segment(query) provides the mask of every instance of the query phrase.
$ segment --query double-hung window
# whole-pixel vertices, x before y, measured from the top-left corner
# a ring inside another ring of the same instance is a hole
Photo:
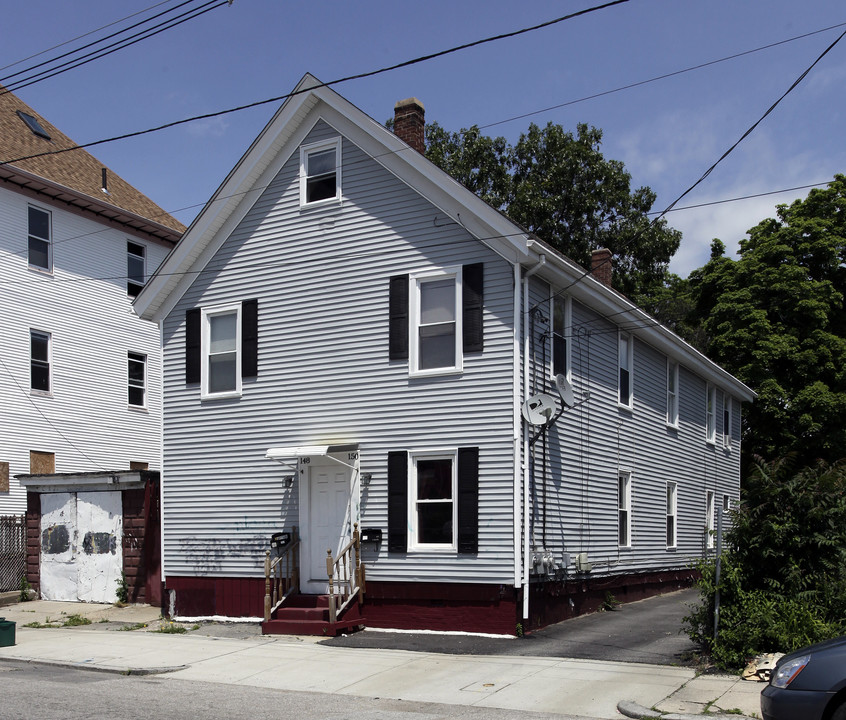
[[[557,295],[553,298],[552,305],[552,372],[553,376],[561,374],[569,379],[570,362],[569,353],[570,349],[568,338],[571,325],[570,318],[570,304],[567,298]]]
[[[674,482],[668,482],[666,486],[666,544],[667,548],[675,548],[677,544],[677,484]]]
[[[147,403],[147,357],[143,354],[128,352],[128,405],[136,407],[146,407]]]
[[[28,206],[28,261],[29,267],[52,272],[51,216],[49,212],[33,206]]]
[[[730,450],[732,446],[732,418],[733,404],[732,397],[727,394],[723,394],[723,447]]]
[[[706,405],[705,409],[706,417],[706,441],[709,443],[714,443],[716,438],[716,388],[709,383],[706,387]]]
[[[678,427],[679,417],[678,390],[679,367],[677,363],[667,359],[667,401],[666,420],[667,424],[674,427]]]
[[[411,453],[412,482],[410,496],[411,505],[409,516],[411,520],[412,531],[410,541],[410,549],[455,549],[456,545],[455,527],[456,523],[456,453]]]
[[[715,542],[715,492],[710,490],[706,492],[706,516],[705,521],[706,543],[706,547],[710,549],[714,548]]]
[[[618,545],[621,547],[629,547],[631,544],[631,473],[622,471],[618,473]]]
[[[619,389],[618,400],[620,405],[631,408],[633,403],[633,374],[632,370],[633,360],[633,339],[631,335],[619,330],[618,340],[619,374],[618,391]]]
[[[145,255],[145,246],[129,241],[127,241],[127,294],[131,297],[136,297],[143,288],[146,278]]]
[[[412,370],[422,374],[462,370],[463,358],[459,341],[462,335],[461,296],[461,267],[416,277],[412,295],[412,314],[414,331],[411,337]]]
[[[223,396],[240,394],[241,388],[240,356],[239,349],[241,344],[240,331],[240,304],[203,308],[202,315],[202,362],[201,391],[203,396]]]
[[[49,333],[35,330],[30,330],[30,337],[31,355],[30,384],[31,390],[40,394],[49,394],[51,390],[51,337]]]
[[[304,145],[300,148],[300,200],[303,207],[340,201],[341,197],[341,140],[339,137],[331,140]]]

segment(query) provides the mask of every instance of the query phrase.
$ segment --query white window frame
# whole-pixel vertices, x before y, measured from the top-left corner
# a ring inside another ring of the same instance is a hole
[[[707,549],[713,549],[715,545],[715,492],[709,489],[706,493],[706,516],[705,521],[706,543]]]
[[[422,551],[453,552],[457,551],[458,494],[458,484],[457,465],[458,453],[457,448],[440,449],[415,451],[409,451],[409,474],[408,515],[409,523],[408,546],[409,551]],[[418,460],[450,460],[452,468],[451,498],[452,508],[452,543],[423,543],[417,541],[419,528],[417,511],[417,507],[420,502],[417,496],[417,464]]]
[[[666,419],[667,425],[674,428],[678,428],[679,424],[679,364],[667,357],[667,414]]]
[[[716,436],[716,399],[717,401],[716,387],[709,383],[706,386],[705,411],[705,426],[706,442],[710,444],[715,444]]]
[[[678,544],[678,525],[677,502],[677,494],[678,486],[676,482],[672,481],[668,481],[666,487],[666,532],[665,536],[667,549],[675,549]],[[672,529],[672,542],[669,541],[670,529]]]
[[[732,437],[731,430],[733,422],[733,397],[726,393],[723,393],[723,447],[727,450],[732,450]]]
[[[631,472],[627,470],[618,471],[617,499],[618,521],[618,546],[622,548],[630,548],[632,545],[632,523],[631,500]]]
[[[634,391],[633,393],[634,382],[633,361],[634,357],[633,353],[634,339],[631,334],[622,330],[618,330],[618,403],[621,408],[633,409]],[[628,398],[621,398],[622,388],[621,377],[624,370],[628,372]],[[626,343],[625,358],[624,355],[623,346],[624,340]]]
[[[201,308],[201,399],[219,399],[231,397],[240,397],[242,392],[241,374],[242,358],[241,340],[242,334],[242,303],[232,303]],[[210,322],[212,318],[235,313],[236,319],[235,356],[235,389],[215,393],[209,391],[210,331]]]
[[[572,302],[569,296],[556,295],[551,299],[549,309],[551,321],[550,326],[550,332],[552,339],[557,335],[563,338],[565,345],[565,358],[564,362],[566,370],[564,374],[568,381],[572,381],[571,354]],[[550,343],[550,376],[554,379],[555,375],[554,368],[554,343]],[[560,315],[563,321],[563,327],[557,327],[556,318],[556,305],[560,310]]]
[[[409,304],[409,376],[433,376],[459,373],[463,371],[463,345],[462,266],[456,266],[410,275]],[[455,300],[455,333],[454,338],[455,346],[454,365],[424,369],[420,368],[420,341],[421,286],[427,282],[446,280],[451,278],[454,282]]]
[[[341,136],[327,140],[308,144],[300,146],[300,166],[299,170],[300,180],[300,207],[305,208],[313,208],[340,203],[342,199],[342,151]],[[328,150],[335,150],[335,177],[336,191],[334,196],[310,202],[307,199],[307,191],[308,177],[307,172],[309,155],[320,153]]]
[[[50,211],[35,205],[29,204],[27,207],[27,262],[30,269],[40,272],[52,274],[54,261],[53,254],[53,239],[52,214]],[[46,215],[48,228],[47,233],[47,238],[32,234],[30,225],[29,216],[31,209]],[[31,239],[47,243],[47,266],[35,264],[31,261],[29,244]]]
[[[30,328],[30,391],[32,395],[48,396],[52,396],[53,390],[52,370],[53,366],[52,353],[53,349],[52,334],[48,332]],[[35,363],[46,364],[47,369],[48,385],[48,390],[39,389],[33,387],[32,368]],[[34,336],[39,336],[46,339],[47,347],[47,360],[35,359],[32,354],[32,340]]]
[[[146,283],[147,269],[146,246],[140,243],[131,240],[127,240],[127,295],[132,298],[136,297],[141,291]],[[133,281],[130,269],[131,259],[140,260],[142,265],[141,282]],[[133,253],[130,249],[132,245],[141,249],[141,254]],[[134,288],[138,289],[133,292]]]
[[[148,397],[148,358],[146,354],[131,351],[127,351],[127,384],[128,388],[127,399],[128,408],[139,409],[146,409]],[[132,379],[129,369],[129,365],[134,362],[143,364],[143,378],[140,384]],[[141,404],[133,403],[129,401],[129,389],[140,389],[143,393],[143,400]]]

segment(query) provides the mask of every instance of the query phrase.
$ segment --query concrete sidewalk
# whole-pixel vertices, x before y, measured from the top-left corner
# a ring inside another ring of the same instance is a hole
[[[321,638],[259,635],[254,627],[228,623],[208,624],[180,635],[150,631],[163,623],[157,608],[37,601],[0,607],[0,616],[16,622],[16,646],[0,648],[0,660],[17,660],[132,674],[166,673],[162,677],[268,688],[534,711],[595,718],[620,718],[619,710],[632,717],[657,716],[662,713],[690,714],[730,712],[759,717],[759,696],[763,685],[726,675],[699,675],[691,668],[548,657],[451,655],[400,650],[344,648],[321,645]],[[58,625],[75,615],[90,618],[93,624],[82,627],[27,628],[23,625],[34,622]]]

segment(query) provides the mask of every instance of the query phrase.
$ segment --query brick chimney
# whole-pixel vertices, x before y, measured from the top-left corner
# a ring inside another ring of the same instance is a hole
[[[425,110],[422,102],[413,97],[396,102],[394,110],[394,134],[420,153],[425,154]]]
[[[591,259],[591,274],[598,280],[607,286],[612,288],[612,254],[610,250],[606,248],[592,250]]]

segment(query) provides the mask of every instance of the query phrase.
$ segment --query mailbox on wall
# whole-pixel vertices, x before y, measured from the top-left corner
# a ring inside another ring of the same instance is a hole
[[[371,543],[376,544],[382,542],[382,530],[379,528],[362,528],[360,538],[361,543]]]
[[[287,546],[291,541],[291,533],[286,531],[272,534],[270,541],[270,547],[273,549],[281,549]]]

